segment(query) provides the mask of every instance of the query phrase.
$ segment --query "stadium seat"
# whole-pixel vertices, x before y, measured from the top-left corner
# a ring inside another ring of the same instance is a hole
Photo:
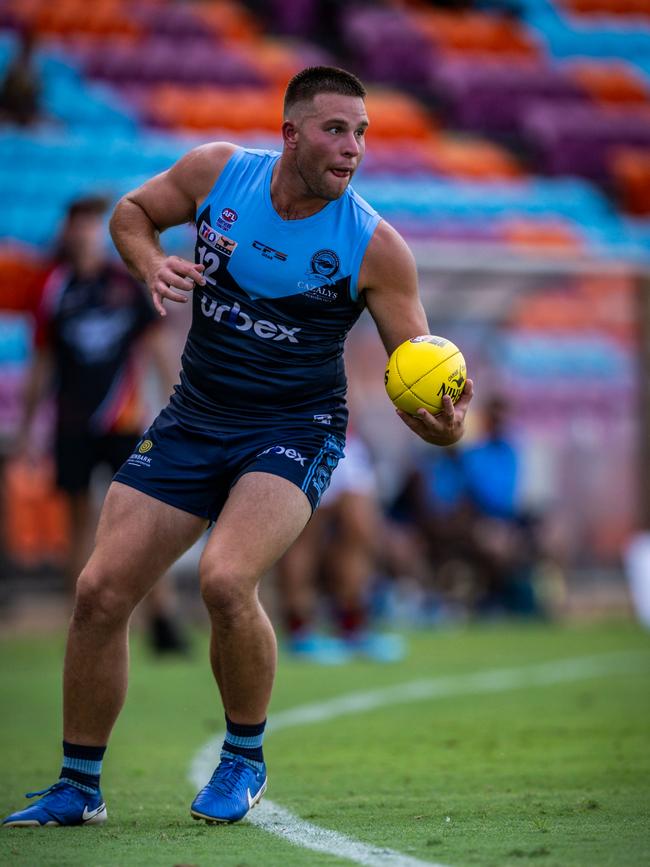
[[[451,122],[461,128],[496,133],[514,133],[518,131],[521,117],[529,103],[534,99],[545,98],[552,102],[586,99],[583,89],[564,71],[548,64],[538,63],[517,65],[507,62],[480,62],[465,60],[449,60],[438,63],[432,70],[431,87],[437,98],[446,108]]]
[[[427,11],[412,12],[410,18],[442,54],[449,56],[461,55],[536,58],[540,56],[540,49],[532,34],[522,27],[520,23],[507,16],[483,14],[479,12],[455,12]]]
[[[620,148],[613,153],[610,165],[613,179],[618,198],[624,210],[631,214],[641,216],[650,216],[650,149]]]
[[[565,68],[572,79],[579,84],[594,101],[607,105],[612,104],[623,105],[650,104],[650,91],[647,83],[639,71],[629,64],[622,62],[603,62],[593,61],[589,62],[584,60],[568,64]]]

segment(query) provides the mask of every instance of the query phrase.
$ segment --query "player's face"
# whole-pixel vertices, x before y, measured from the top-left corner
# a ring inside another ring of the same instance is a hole
[[[295,159],[297,169],[305,185],[313,196],[330,201],[339,198],[345,191],[365,152],[365,136],[368,120],[363,99],[356,97],[325,93],[316,96],[307,108],[299,126]]]

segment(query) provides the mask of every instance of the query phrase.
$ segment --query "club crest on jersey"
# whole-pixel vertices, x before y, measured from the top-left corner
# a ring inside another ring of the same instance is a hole
[[[322,249],[313,254],[311,261],[311,271],[307,273],[314,275],[318,275],[329,280],[336,274],[340,266],[340,261],[338,256],[334,251],[327,249]]]
[[[237,212],[230,208],[223,208],[221,214],[221,215],[216,222],[217,226],[223,231],[229,231],[238,218]]]
[[[199,236],[210,246],[227,256],[231,256],[238,242],[224,236],[211,227],[208,223],[202,221],[199,231]]]

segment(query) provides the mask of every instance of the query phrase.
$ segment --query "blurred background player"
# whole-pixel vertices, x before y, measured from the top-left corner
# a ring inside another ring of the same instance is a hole
[[[46,279],[37,315],[34,354],[25,387],[22,419],[17,438],[17,452],[28,459],[33,451],[33,424],[39,406],[52,394],[56,412],[54,448],[57,487],[67,496],[70,518],[70,546],[66,571],[68,590],[72,597],[75,581],[91,550],[98,513],[91,485],[95,470],[105,466],[112,475],[133,452],[146,421],[146,406],[143,396],[144,359],[155,369],[163,400],[169,395],[177,372],[166,349],[166,329],[160,324],[142,287],[121,266],[109,260],[105,246],[105,217],[110,203],[100,196],[90,196],[78,199],[70,205],[60,234],[54,261]],[[147,599],[151,645],[157,652],[183,650],[187,647],[171,614],[170,590],[163,585]]]
[[[279,593],[278,602],[287,637],[287,648],[293,655],[323,664],[340,664],[356,655],[383,662],[394,662],[404,657],[404,646],[399,636],[374,632],[370,623],[370,605],[373,580],[376,576],[382,522],[377,494],[377,482],[369,451],[363,440],[350,428],[346,442],[345,455],[334,471],[331,482],[321,501],[321,505],[296,541],[278,564]],[[325,600],[325,613],[333,619],[335,635],[324,635],[316,631],[321,599]]]
[[[548,595],[542,584],[550,554],[545,541],[547,533],[544,518],[527,509],[522,501],[523,463],[520,447],[511,427],[509,402],[503,394],[495,393],[486,399],[479,414],[480,428],[475,439],[466,445],[454,447],[434,456],[424,455],[419,464],[406,479],[398,503],[419,531],[429,564],[424,603],[431,621],[503,614],[521,616],[541,616],[546,613],[543,601]]]

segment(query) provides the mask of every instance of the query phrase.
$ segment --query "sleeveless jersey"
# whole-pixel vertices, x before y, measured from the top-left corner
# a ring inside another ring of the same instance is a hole
[[[365,250],[381,217],[351,189],[309,218],[284,221],[273,207],[270,190],[272,172],[280,153],[239,148],[227,163],[212,190],[197,211],[196,262],[204,265],[205,286],[194,289],[192,322],[182,359],[181,383],[172,403],[188,419],[210,416],[225,420],[255,420],[310,415],[316,420],[344,430],[347,417],[345,406],[346,381],[342,354],[345,337],[365,306],[358,293],[357,278]]]

